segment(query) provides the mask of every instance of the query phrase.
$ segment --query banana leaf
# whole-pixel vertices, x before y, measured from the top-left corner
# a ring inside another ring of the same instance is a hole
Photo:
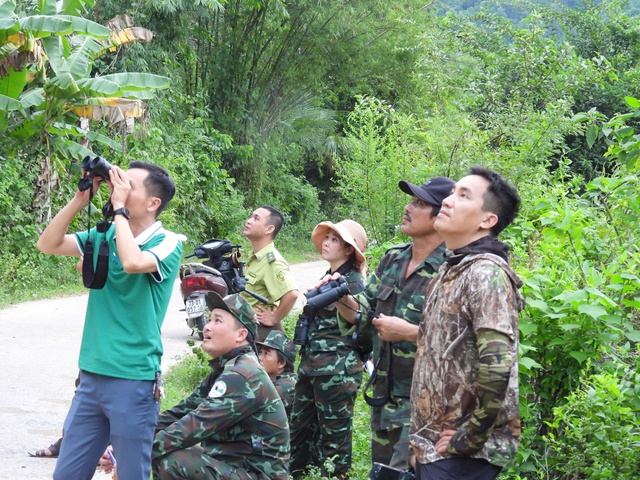
[[[54,35],[67,35],[73,33],[73,24],[71,21],[58,17],[60,16],[38,15],[22,18],[19,21],[21,29],[27,31],[37,38],[42,38]]]
[[[5,95],[0,94],[0,111],[11,111],[19,110],[23,107],[20,102],[12,98]]]

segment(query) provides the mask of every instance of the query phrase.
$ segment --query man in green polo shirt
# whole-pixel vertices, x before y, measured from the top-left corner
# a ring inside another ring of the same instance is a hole
[[[246,222],[244,227],[243,234],[252,244],[252,251],[245,267],[245,275],[248,281],[246,289],[269,299],[268,305],[264,306],[248,294],[243,293],[243,297],[249,302],[257,313],[257,317],[260,324],[256,340],[263,341],[271,330],[283,331],[281,322],[294,306],[299,294],[291,274],[288,264],[275,247],[274,239],[284,223],[284,216],[276,209],[269,206],[262,206],[253,212]]]
[[[109,166],[108,177],[93,176],[91,189],[79,190],[44,230],[37,244],[42,253],[83,257],[83,279],[90,289],[79,359],[79,383],[64,426],[64,434],[53,480],[88,479],[93,477],[97,463],[107,446],[111,443],[118,462],[119,476],[128,480],[149,480],[151,468],[151,449],[159,407],[159,379],[160,362],[163,351],[160,332],[180,264],[182,245],[176,235],[164,229],[157,218],[175,194],[175,184],[164,169],[148,163],[132,162],[126,172],[116,166]],[[111,214],[97,227],[74,235],[67,232],[76,215],[85,209],[102,182],[107,184],[110,190]]]

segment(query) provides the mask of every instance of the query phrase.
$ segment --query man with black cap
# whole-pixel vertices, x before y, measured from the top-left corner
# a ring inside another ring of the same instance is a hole
[[[410,406],[409,401],[418,330],[424,299],[424,293],[430,280],[437,272],[444,259],[444,246],[441,238],[433,227],[443,199],[451,193],[455,183],[447,177],[436,177],[418,186],[405,181],[399,182],[399,188],[414,198],[405,206],[400,230],[411,238],[412,242],[397,245],[388,250],[369,279],[363,292],[354,297],[344,296],[337,304],[343,334],[351,334],[357,329],[361,340],[371,333],[373,337],[373,361],[375,369],[370,381],[373,385],[374,398],[364,397],[371,406],[372,450],[372,461],[401,469],[408,469]],[[356,311],[361,311],[361,317],[356,327]],[[324,280],[335,279],[335,275]]]
[[[154,479],[197,478],[259,480],[284,480],[288,478],[289,442],[289,430],[285,410],[276,390],[255,354],[253,344],[257,329],[256,313],[245,299],[237,294],[221,298],[216,292],[208,292],[206,299],[211,315],[203,331],[204,339],[201,347],[211,358],[212,371],[192,394],[173,408],[160,414],[152,451]]]

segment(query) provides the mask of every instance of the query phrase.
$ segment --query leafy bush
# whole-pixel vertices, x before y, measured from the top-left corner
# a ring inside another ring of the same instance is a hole
[[[636,371],[625,369],[614,373],[604,373],[586,376],[584,385],[577,389],[568,396],[564,403],[554,408],[554,420],[548,424],[553,429],[545,438],[548,449],[548,477],[561,480],[594,479],[636,480],[640,475],[640,465],[636,454],[640,448],[640,411],[638,407],[639,386],[640,376]]]

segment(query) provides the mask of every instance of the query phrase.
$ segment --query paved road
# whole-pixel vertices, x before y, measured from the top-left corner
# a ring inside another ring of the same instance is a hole
[[[0,479],[12,480],[51,479],[56,460],[27,457],[27,452],[47,446],[58,438],[72,397],[77,370],[77,361],[87,296],[82,295],[62,298],[27,302],[0,310]],[[163,370],[167,370],[179,355],[189,350],[186,341],[190,338],[184,317],[182,300],[176,283],[162,331],[165,352],[163,358]],[[292,265],[292,271],[298,285],[304,291],[318,279],[328,266],[324,261]],[[93,479],[106,480],[112,478],[98,471]]]

